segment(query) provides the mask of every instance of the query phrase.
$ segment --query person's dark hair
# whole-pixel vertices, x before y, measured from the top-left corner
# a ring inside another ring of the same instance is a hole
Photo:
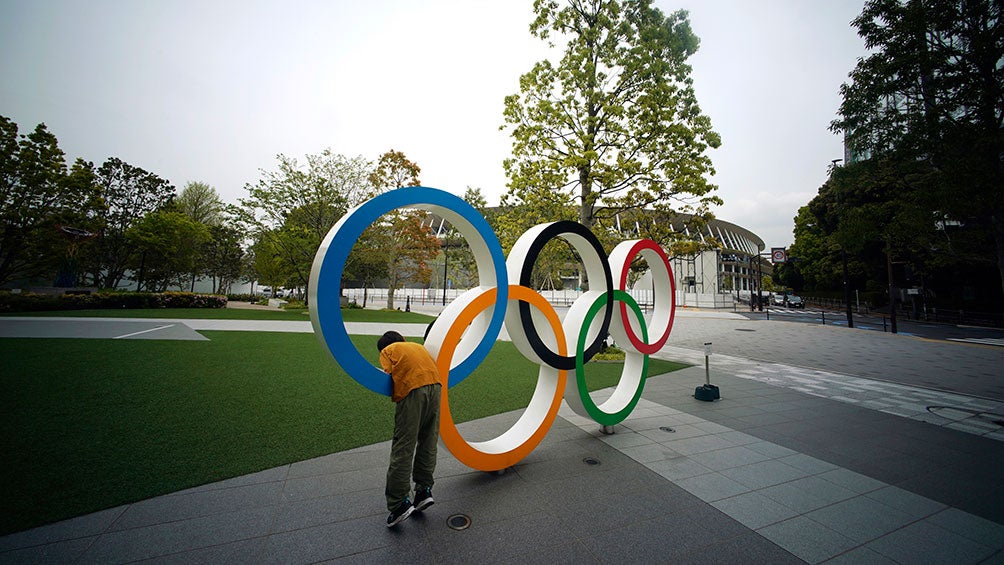
[[[381,351],[389,345],[393,343],[401,342],[405,341],[401,334],[392,330],[384,333],[378,340],[377,345],[378,351]]]

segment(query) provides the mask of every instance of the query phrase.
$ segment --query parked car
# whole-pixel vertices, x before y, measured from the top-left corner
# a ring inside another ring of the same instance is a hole
[[[787,300],[789,307],[796,308],[804,308],[805,304],[802,298],[796,295],[788,295]]]
[[[785,298],[784,294],[776,293],[772,295],[772,304],[775,306],[785,306]]]

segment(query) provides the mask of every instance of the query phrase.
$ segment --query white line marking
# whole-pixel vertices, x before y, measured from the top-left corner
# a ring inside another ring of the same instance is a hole
[[[948,338],[948,340],[953,341],[961,342],[974,343],[988,345],[1000,346],[1004,346],[1004,338]]]
[[[114,337],[113,339],[122,339],[163,329],[169,328],[174,326],[174,324],[168,324],[170,325],[161,326],[145,330],[119,336]]]

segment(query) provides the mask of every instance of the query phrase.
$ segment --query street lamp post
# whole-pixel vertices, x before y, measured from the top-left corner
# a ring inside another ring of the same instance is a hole
[[[760,312],[764,311],[762,288],[762,261],[761,254],[758,253],[757,262],[757,268],[758,276],[757,285],[758,301],[758,308]]]
[[[444,260],[444,277],[443,288],[442,305],[445,306],[446,304],[447,292],[448,270],[448,247],[450,246],[444,244],[443,248]]]
[[[841,243],[842,266],[843,276],[843,286],[847,323],[849,328],[853,328],[854,326],[850,295],[850,289],[848,277],[847,260],[847,253],[844,245]],[[831,167],[831,175],[842,159],[833,159]],[[842,214],[842,205],[838,194],[838,203]]]

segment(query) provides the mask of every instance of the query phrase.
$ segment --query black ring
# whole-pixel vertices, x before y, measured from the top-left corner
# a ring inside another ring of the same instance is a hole
[[[585,226],[576,222],[564,220],[552,223],[542,230],[530,244],[520,274],[519,285],[531,288],[531,274],[535,263],[543,247],[552,239],[566,233],[572,233],[585,239],[593,248],[602,266],[607,290],[606,305],[600,331],[593,342],[585,349],[584,358],[587,362],[600,350],[608,333],[613,313],[613,291],[612,276],[608,258],[597,237]],[[529,343],[533,350],[541,360],[549,366],[559,370],[574,370],[576,366],[576,358],[574,354],[570,356],[562,356],[550,350],[541,339],[531,317],[530,304],[520,301],[518,305],[521,323]]]

